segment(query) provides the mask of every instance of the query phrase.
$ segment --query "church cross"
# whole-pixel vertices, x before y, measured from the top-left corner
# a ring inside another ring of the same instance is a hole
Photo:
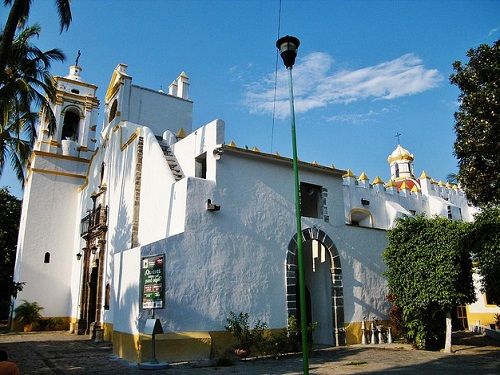
[[[75,66],[78,66],[79,59],[81,55],[81,53],[79,49],[77,55],[76,59]]]
[[[397,132],[395,136],[396,138],[397,136],[398,142],[398,146],[400,143],[400,137],[402,134],[398,132]]]

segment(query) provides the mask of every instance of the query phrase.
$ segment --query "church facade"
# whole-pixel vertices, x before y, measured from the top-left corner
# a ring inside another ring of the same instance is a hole
[[[144,334],[146,320],[153,315],[160,320],[165,333],[157,336],[157,357],[169,360],[203,359],[220,354],[229,343],[224,327],[230,311],[249,313],[251,319],[267,322],[270,328],[285,328],[288,316],[297,316],[299,310],[293,180],[290,158],[239,147],[233,142],[225,143],[225,123],[218,119],[192,130],[193,103],[189,98],[189,78],[182,72],[164,93],[134,85],[123,64],[115,68],[105,95],[103,130],[98,134],[96,86],[83,82],[80,67],[71,66],[69,76],[56,78],[58,93],[52,108],[58,123],[53,135],[42,113],[37,142],[28,167],[14,280],[27,283],[17,300],[37,301],[44,309],[44,316],[66,319],[73,333],[101,335],[112,341],[115,354],[132,361],[148,360],[151,336]],[[437,215],[469,221],[475,211],[458,187],[434,182],[425,172],[415,179],[412,155],[399,145],[388,158],[392,177],[386,185],[379,177],[370,182],[366,175],[301,161],[300,168],[307,313],[309,320],[319,322],[312,339],[315,344],[342,345],[360,342],[362,317],[386,320],[388,311],[387,291],[381,254],[387,243],[386,232],[398,217],[420,214]],[[162,306],[153,310],[144,301],[143,263],[153,256],[161,257],[164,280],[161,288]]]

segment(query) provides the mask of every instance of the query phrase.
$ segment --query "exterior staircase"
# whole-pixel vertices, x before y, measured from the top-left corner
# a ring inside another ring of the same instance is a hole
[[[170,149],[170,147],[161,140],[158,140],[160,146],[164,154],[166,160],[175,179],[177,181],[178,181],[185,177],[181,169],[175,156]]]

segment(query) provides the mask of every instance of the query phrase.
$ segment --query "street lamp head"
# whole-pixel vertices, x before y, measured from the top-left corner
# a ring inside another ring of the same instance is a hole
[[[287,35],[277,40],[276,45],[279,50],[285,66],[289,69],[291,69],[295,63],[295,59],[297,55],[297,50],[300,44],[299,39],[295,37]]]

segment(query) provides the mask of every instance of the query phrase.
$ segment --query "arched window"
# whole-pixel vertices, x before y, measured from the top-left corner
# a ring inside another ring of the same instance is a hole
[[[44,263],[50,263],[50,253],[48,252],[46,252],[44,256]]]
[[[355,226],[368,227],[373,227],[373,217],[370,211],[366,209],[357,208],[353,208],[350,213],[350,224]]]
[[[109,118],[108,122],[110,122],[116,117],[117,109],[117,100],[115,99],[111,107],[109,114]]]
[[[105,168],[105,164],[103,161],[101,165],[100,178],[100,183],[102,186],[104,176]]]
[[[68,140],[78,141],[78,132],[79,128],[80,116],[78,112],[74,109],[68,109],[65,113],[64,117],[62,133],[61,140],[70,139]]]

